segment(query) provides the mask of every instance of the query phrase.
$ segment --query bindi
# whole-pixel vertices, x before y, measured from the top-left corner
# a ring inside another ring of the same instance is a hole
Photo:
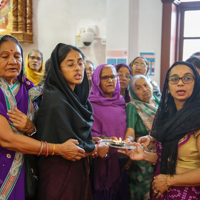
[[[11,51],[13,51],[12,48]]]

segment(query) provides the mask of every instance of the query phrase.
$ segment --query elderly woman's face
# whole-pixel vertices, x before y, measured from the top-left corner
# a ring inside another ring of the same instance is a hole
[[[141,78],[142,79],[138,79],[135,83],[135,86],[134,91],[138,98],[143,101],[145,102],[149,102],[152,96],[152,89],[150,85],[150,83],[148,83],[145,79]]]
[[[169,77],[169,92],[172,96],[174,98],[175,104],[176,104],[181,101],[183,103],[192,95],[194,87],[195,82],[194,77],[194,73],[192,69],[185,65],[178,65],[171,69]],[[182,81],[178,79],[181,78],[183,77]]]
[[[69,85],[72,89],[73,91],[74,89],[76,84],[81,84],[83,80],[84,76],[84,68],[85,68],[83,59],[81,55],[78,51],[72,50],[67,54],[67,55],[63,61],[62,61],[60,65],[61,67],[61,72],[63,76]]]
[[[105,97],[110,98],[112,97],[112,95],[116,88],[117,78],[116,72],[114,67],[112,66],[110,67],[103,67],[101,71],[100,78],[100,87],[104,93]]]
[[[8,83],[14,78],[18,76],[20,73],[22,65],[22,57],[20,47],[13,41],[7,41],[3,43],[2,43],[0,47],[0,76],[4,78]]]
[[[130,81],[130,73],[129,69],[125,66],[123,66],[118,70],[118,74],[120,83],[120,87],[121,89],[125,89],[127,88]]]
[[[38,72],[40,69],[42,65],[42,57],[40,53],[38,52],[31,52],[33,53],[29,54],[28,64],[29,68],[33,70],[34,71]]]
[[[131,67],[132,73],[133,76],[138,75],[142,75],[146,76],[148,68],[148,67],[143,59],[139,58],[137,58],[134,62],[132,68]]]
[[[92,75],[94,71],[93,65],[90,63],[86,63],[85,68],[87,75],[88,80],[91,80],[92,76]]]

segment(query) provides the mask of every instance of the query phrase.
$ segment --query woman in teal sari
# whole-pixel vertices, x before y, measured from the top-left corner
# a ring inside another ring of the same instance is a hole
[[[155,95],[153,94],[153,90],[152,86],[146,76],[140,75],[135,75],[131,80],[129,84],[130,102],[126,107],[127,121],[127,131],[125,136],[125,140],[130,142],[133,141],[138,141],[141,136],[149,135],[151,130],[154,118],[156,112],[158,107],[159,101]],[[153,165],[145,161],[134,161],[130,169],[130,182],[129,186],[130,192],[130,200],[144,200],[149,199],[149,193],[151,181],[153,177]],[[152,152],[153,148],[153,144],[152,147],[148,147]]]

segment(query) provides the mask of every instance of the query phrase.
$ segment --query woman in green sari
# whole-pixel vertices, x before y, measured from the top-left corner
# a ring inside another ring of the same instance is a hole
[[[125,137],[127,142],[138,141],[140,137],[144,136],[149,135],[151,130],[155,114],[157,110],[159,102],[157,98],[153,93],[153,89],[151,84],[146,76],[140,75],[135,75],[131,80],[129,84],[130,102],[126,107],[127,121],[127,131]],[[153,177],[153,169],[154,169],[153,165],[148,162],[144,161],[134,161],[130,169],[130,182],[129,186],[130,192],[130,200],[146,200],[150,199],[149,194],[150,187],[151,181]],[[152,152],[154,144],[153,146],[148,147]]]

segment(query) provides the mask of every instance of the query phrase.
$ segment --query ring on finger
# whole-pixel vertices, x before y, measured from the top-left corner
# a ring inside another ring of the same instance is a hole
[[[158,193],[158,192],[155,188],[154,193]]]

